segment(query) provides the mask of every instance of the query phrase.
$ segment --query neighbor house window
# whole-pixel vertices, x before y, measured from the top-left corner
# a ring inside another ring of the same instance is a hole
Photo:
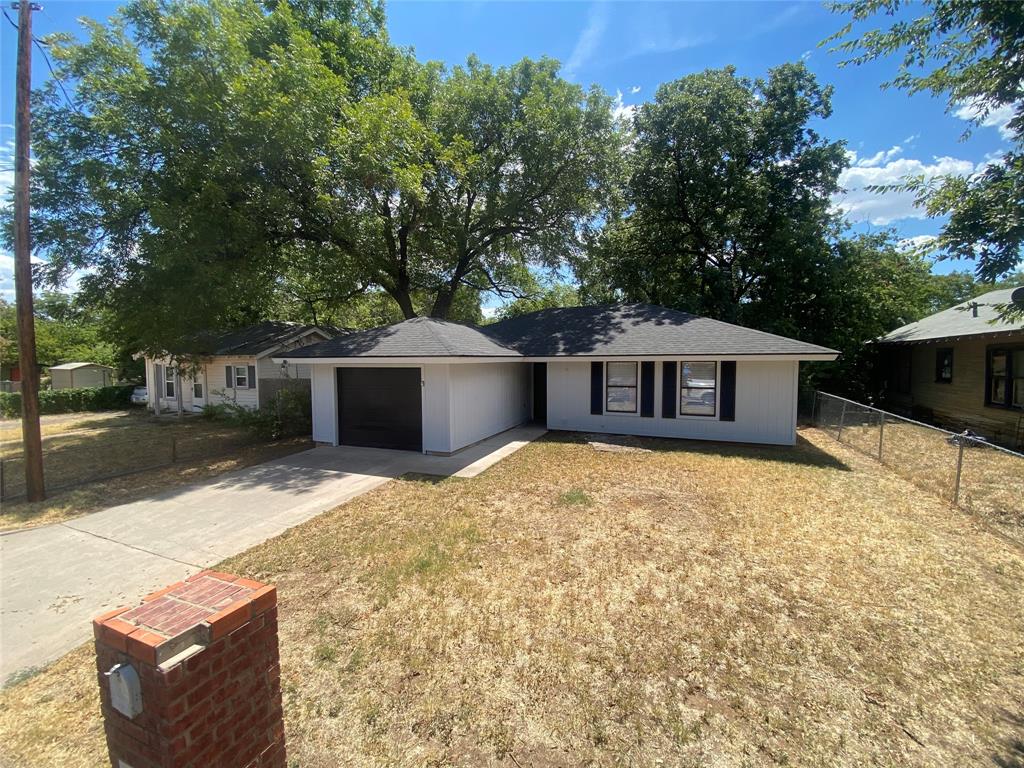
[[[953,377],[953,348],[940,348],[936,350],[936,371],[935,375],[937,383],[952,383]]]
[[[234,369],[234,386],[237,388],[248,388],[249,385],[248,380],[248,370],[246,366],[236,366]]]
[[[609,362],[606,366],[606,411],[615,412],[636,413],[637,409],[637,396],[638,364],[634,362]]]
[[[166,366],[164,368],[164,396],[167,398],[176,398],[175,381],[175,370]]]
[[[1013,347],[1011,348],[989,348],[988,354],[986,403],[993,406],[1024,409],[1024,347]]]
[[[716,416],[716,394],[717,362],[680,361],[680,415]]]

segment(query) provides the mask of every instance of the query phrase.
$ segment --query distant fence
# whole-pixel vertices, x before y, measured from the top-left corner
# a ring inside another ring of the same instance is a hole
[[[815,392],[812,413],[812,422],[840,442],[876,459],[921,488],[964,508],[1004,522],[1024,524],[1024,455],[992,444],[982,439],[937,428],[828,393]]]
[[[245,430],[234,430],[230,433],[187,436],[170,436],[148,435],[109,441],[100,449],[88,442],[57,447],[43,450],[44,473],[47,491],[64,490],[103,480],[111,479],[166,467],[176,463],[218,458],[231,454],[240,448],[263,442]],[[0,501],[15,500],[25,495],[24,456],[17,455],[0,459]]]

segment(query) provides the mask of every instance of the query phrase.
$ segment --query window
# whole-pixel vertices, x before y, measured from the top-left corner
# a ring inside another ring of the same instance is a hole
[[[176,398],[175,381],[176,372],[172,368],[165,366],[163,367],[164,375],[164,396],[167,398]]]
[[[953,348],[940,348],[936,350],[935,375],[935,379],[937,383],[952,383],[953,377]]]
[[[611,412],[635,413],[637,409],[637,392],[638,364],[634,362],[609,362],[606,366],[606,411]]]
[[[193,383],[193,397],[196,399],[203,399],[203,384],[197,381]]]
[[[248,381],[248,370],[246,366],[234,366],[234,386],[237,388],[248,388],[249,384]]]
[[[716,397],[717,363],[713,361],[709,362],[681,361],[680,366],[680,415],[716,416]]]
[[[999,407],[1024,409],[1024,347],[1011,347],[1009,348],[989,348],[988,355],[986,404]]]

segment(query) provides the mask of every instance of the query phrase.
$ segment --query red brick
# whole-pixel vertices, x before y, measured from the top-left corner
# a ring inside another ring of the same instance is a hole
[[[277,605],[277,591],[275,585],[267,585],[256,590],[249,596],[252,603],[252,615],[263,614]],[[265,622],[267,617],[264,617]]]
[[[116,617],[129,610],[129,607],[120,607],[94,617],[93,621],[94,633],[94,637],[98,639],[100,638],[100,626],[105,622]]]
[[[156,665],[156,649],[166,641],[166,637],[142,629],[138,629],[127,638],[127,651],[131,656],[151,665]]]
[[[262,588],[266,585],[264,583],[244,578],[238,578],[233,582],[238,586],[246,587],[254,591]]]
[[[99,635],[97,639],[107,645],[122,651],[127,651],[127,637],[138,628],[133,625],[115,618],[104,621],[99,628]]]
[[[211,639],[216,640],[245,624],[251,617],[251,604],[249,598],[244,598],[229,605],[220,611],[208,617],[205,622],[211,626]]]
[[[180,581],[173,584],[148,594],[142,598],[142,602],[149,602],[170,592],[181,587],[186,583],[184,581]]]

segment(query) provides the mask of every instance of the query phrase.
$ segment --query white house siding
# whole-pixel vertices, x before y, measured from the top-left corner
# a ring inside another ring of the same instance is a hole
[[[504,363],[459,364],[448,366],[450,370],[449,386],[451,451],[455,451],[520,424],[529,419],[530,389],[529,384],[530,366],[525,363],[508,362]]]
[[[547,404],[548,410],[547,426],[551,429],[651,436],[791,445],[795,442],[796,402],[799,363],[795,361],[741,361],[737,361],[735,421],[719,421],[717,417],[681,416],[666,418],[661,417],[662,389],[662,363],[656,361],[654,417],[642,417],[637,414],[606,413],[597,415],[590,414],[590,361],[548,362]]]
[[[451,427],[452,416],[451,371],[461,365],[437,364],[426,364],[421,367],[421,379],[423,390],[422,406],[423,448],[424,452],[448,453],[454,450]]]
[[[312,437],[315,442],[338,445],[337,380],[336,367],[329,365],[311,365],[311,395],[313,432]]]
[[[236,388],[233,381],[226,381],[226,367],[247,366],[256,366],[256,359],[252,356],[219,356],[212,359],[205,367],[207,404],[217,404],[227,402],[232,402],[250,409],[256,409],[258,405],[258,395],[255,382],[249,382],[249,388]]]

